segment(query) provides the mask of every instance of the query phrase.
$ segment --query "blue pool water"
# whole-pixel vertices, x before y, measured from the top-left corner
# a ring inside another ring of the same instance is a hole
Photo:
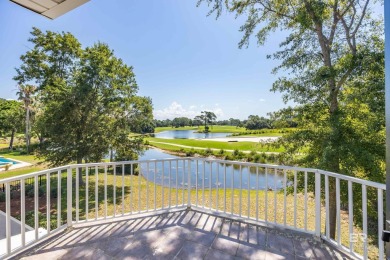
[[[18,164],[19,162],[4,158],[0,158],[0,166],[2,164],[6,164],[10,163],[14,164]]]

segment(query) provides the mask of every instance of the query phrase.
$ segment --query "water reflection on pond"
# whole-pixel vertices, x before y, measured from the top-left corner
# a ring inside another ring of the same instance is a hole
[[[170,131],[165,131],[158,133],[155,134],[155,137],[159,138],[172,139],[202,139],[227,137],[228,136],[232,134],[230,133],[197,133],[196,130],[168,130]]]
[[[283,186],[283,176],[281,172],[275,173],[274,169],[267,169],[267,179],[265,173],[266,169],[262,167],[232,165],[228,162],[224,163],[214,162],[206,162],[199,160],[192,160],[189,168],[189,161],[185,158],[174,156],[155,149],[149,149],[144,155],[140,157],[140,160],[161,159],[176,158],[180,160],[172,161],[144,163],[141,164],[141,175],[150,181],[160,185],[175,187],[187,187],[188,183],[188,175],[190,167],[191,188],[196,186],[207,188],[216,188],[218,187],[251,189],[252,190],[258,189],[262,190],[267,189],[281,189]]]

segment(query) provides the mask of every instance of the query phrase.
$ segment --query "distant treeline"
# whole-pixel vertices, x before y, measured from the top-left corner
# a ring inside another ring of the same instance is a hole
[[[271,129],[278,128],[297,127],[298,125],[296,118],[294,116],[293,109],[287,108],[280,111],[275,112],[267,114],[267,117],[261,117],[257,115],[250,115],[247,119],[243,120],[232,118],[228,120],[216,120],[211,123],[213,125],[217,125],[236,126],[237,128],[242,127],[246,128],[248,130]],[[194,126],[198,127],[203,125],[202,121],[196,118],[193,119],[185,117],[177,117],[172,120],[168,119],[162,120],[154,120],[155,127],[171,127],[175,128],[187,126]]]

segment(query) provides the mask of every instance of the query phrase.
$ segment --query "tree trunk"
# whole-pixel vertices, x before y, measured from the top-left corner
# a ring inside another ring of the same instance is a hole
[[[84,168],[80,167],[78,168],[79,176],[79,186],[84,186],[85,184],[85,183],[82,177],[82,169]],[[78,157],[77,160],[77,164],[82,164],[82,159],[83,159],[82,157]]]
[[[39,143],[40,146],[42,146],[44,142],[44,138],[42,134],[40,135],[38,135]]]
[[[336,173],[340,173],[340,161],[339,144],[341,136],[340,129],[340,119],[338,102],[336,85],[334,80],[329,80],[330,90],[330,109],[329,107],[330,118],[331,136],[329,136],[329,141],[327,149],[329,154],[325,154],[324,161],[325,159],[326,170],[328,170]],[[336,197],[336,182],[335,178],[329,178],[329,226],[330,238],[335,239],[336,235],[336,228],[337,210],[336,203],[337,199],[341,199]]]
[[[29,150],[30,140],[29,133],[30,117],[29,108],[27,105],[26,110],[26,127],[25,132],[26,146],[26,150],[27,154],[29,154]]]
[[[13,150],[14,137],[15,133],[15,129],[12,129],[11,136],[11,138],[9,148],[11,150]]]

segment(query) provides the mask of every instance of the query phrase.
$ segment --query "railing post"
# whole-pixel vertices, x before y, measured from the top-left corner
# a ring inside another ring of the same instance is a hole
[[[321,235],[321,176],[317,169],[315,175],[315,220],[315,236],[318,238],[316,239],[320,239]]]
[[[191,159],[189,159],[188,162],[188,182],[187,180],[188,186],[187,185],[188,190],[188,197],[187,208],[191,208]]]
[[[67,170],[67,208],[67,225],[68,227],[72,227],[72,171],[70,167],[68,167]]]
[[[11,201],[10,184],[8,181],[6,184],[5,196],[6,200],[6,217],[5,221],[6,237],[6,254],[10,254],[11,252],[11,235],[12,237],[11,230]]]

